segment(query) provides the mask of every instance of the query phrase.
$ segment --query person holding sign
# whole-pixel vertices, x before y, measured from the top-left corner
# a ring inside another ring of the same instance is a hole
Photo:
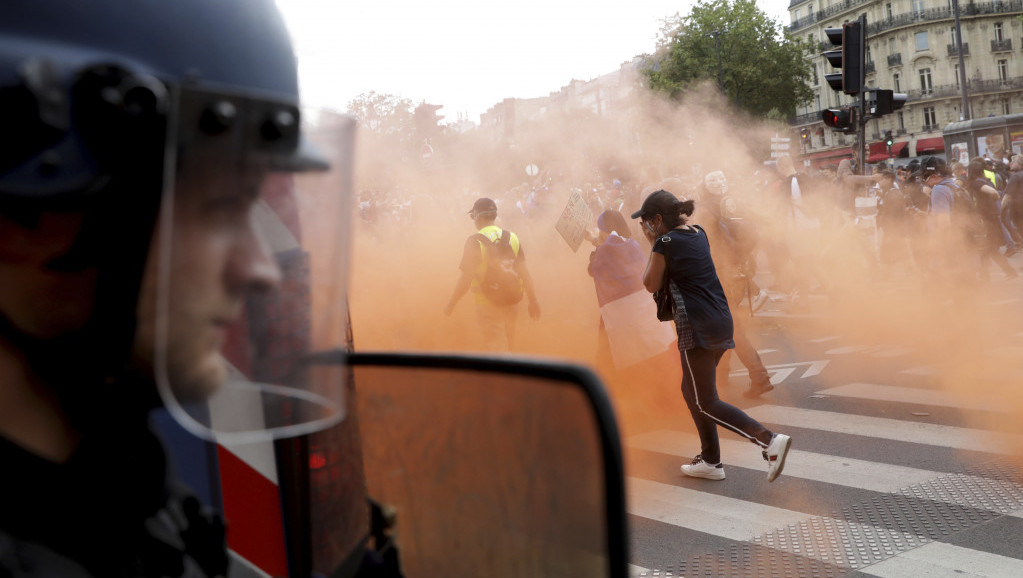
[[[597,218],[598,234],[594,237],[587,232],[587,237],[596,248],[591,252],[587,271],[593,279],[601,318],[596,362],[614,388],[624,413],[644,420],[652,414],[664,414],[678,402],[673,384],[681,377],[678,356],[669,345],[675,340],[672,324],[657,321],[655,304],[644,289],[642,277],[646,262],[646,253],[631,235],[628,223],[623,215],[615,210],[606,210]]]
[[[598,237],[589,239],[596,247],[590,256],[588,272],[593,279],[601,314],[601,351],[608,351],[616,369],[620,370],[660,355],[675,338],[670,326],[656,321],[654,304],[644,290],[642,276],[647,257],[636,240],[632,239],[627,222],[622,214],[615,210],[606,210],[597,219]]]

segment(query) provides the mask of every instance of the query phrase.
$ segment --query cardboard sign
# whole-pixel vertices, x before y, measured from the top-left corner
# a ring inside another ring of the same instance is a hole
[[[568,244],[575,253],[585,238],[585,232],[593,220],[593,213],[578,191],[574,191],[570,197],[566,206],[558,220],[555,227],[557,231]]]

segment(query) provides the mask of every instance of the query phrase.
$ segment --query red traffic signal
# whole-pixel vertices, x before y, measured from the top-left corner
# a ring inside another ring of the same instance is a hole
[[[834,131],[851,132],[855,130],[855,111],[851,108],[841,108],[837,109],[829,109],[822,111],[822,119],[823,123]]]

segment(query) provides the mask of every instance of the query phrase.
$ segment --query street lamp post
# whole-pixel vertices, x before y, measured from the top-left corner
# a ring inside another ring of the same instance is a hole
[[[966,81],[966,73],[964,63],[964,54],[961,35],[960,16],[959,5],[958,0],[952,0],[955,28],[955,43],[957,48],[958,56],[959,80],[961,88],[961,120],[970,120],[971,117],[969,109],[968,92]]]

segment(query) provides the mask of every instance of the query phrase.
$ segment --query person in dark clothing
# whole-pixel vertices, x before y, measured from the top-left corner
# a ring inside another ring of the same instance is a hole
[[[757,225],[748,214],[741,214],[739,201],[727,193],[727,183],[721,170],[707,175],[703,184],[699,187],[702,191],[701,199],[707,208],[707,213],[713,223],[708,225],[713,231],[711,247],[730,308],[734,325],[733,336],[735,352],[746,369],[750,380],[750,385],[743,395],[748,398],[755,398],[774,389],[768,372],[756,349],[747,337],[747,327],[750,315],[749,311],[739,306],[745,297],[750,303],[749,309],[755,310],[762,306],[767,297],[766,293],[757,288],[753,278],[756,272],[756,260],[753,252],[757,243]],[[718,366],[717,382],[727,386],[730,372],[730,351],[726,350]]]
[[[1008,180],[1002,199],[1002,219],[1009,231],[1014,237],[1016,244],[1011,250],[1007,249],[1006,256],[1008,257],[1017,252],[1023,243],[1020,239],[1020,235],[1023,231],[1023,156],[1015,155],[1010,165],[1011,175]]]
[[[1004,237],[1000,217],[1000,199],[997,191],[985,174],[985,160],[977,156],[968,165],[966,187],[973,201],[980,224],[978,231],[978,238],[980,258],[979,265],[979,274],[982,280],[988,279],[988,262],[992,261],[1000,267],[1008,279],[1014,279],[1019,275],[1003,254],[999,252]]]
[[[681,201],[668,191],[659,190],[650,194],[631,218],[640,218],[644,234],[653,247],[643,277],[644,284],[649,292],[670,291],[674,305],[674,316],[684,374],[681,387],[684,399],[695,423],[701,442],[701,452],[680,469],[687,476],[718,480],[725,479],[717,431],[719,425],[744,437],[762,449],[768,464],[768,481],[773,481],[782,471],[791,442],[790,436],[772,432],[739,409],[719,399],[716,386],[716,366],[725,351],[734,347],[732,319],[725,294],[714,265],[706,232],[700,227],[686,224],[696,205],[691,200]]]
[[[895,175],[891,170],[881,172],[882,178],[879,184],[880,190],[877,223],[882,233],[879,254],[881,266],[887,271],[893,266],[908,260],[910,256],[910,245],[911,241],[908,233],[910,229],[910,221],[909,204],[906,193],[895,184]]]

